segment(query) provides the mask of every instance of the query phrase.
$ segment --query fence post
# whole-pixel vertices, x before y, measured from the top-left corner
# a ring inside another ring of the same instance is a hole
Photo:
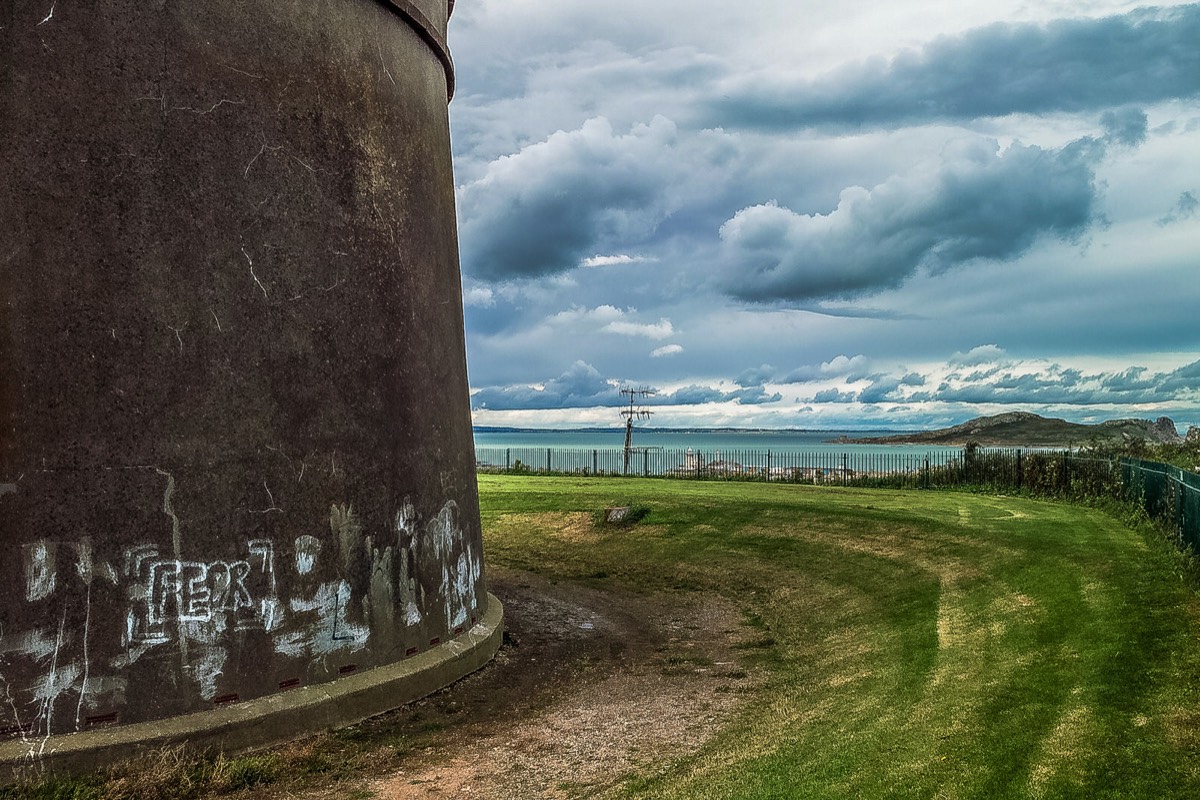
[[[547,473],[551,473],[551,448],[547,448],[547,465],[546,469]]]
[[[511,471],[511,448],[506,448],[506,463],[505,468],[506,472]]]
[[[598,474],[598,451],[594,449],[593,452],[593,474]]]
[[[846,453],[842,453],[842,476],[843,480],[842,482],[843,486],[848,485],[848,467],[847,463],[848,457]]]
[[[930,485],[930,457],[928,453],[925,456],[924,461],[923,478],[924,488],[928,489]]]
[[[771,476],[771,451],[768,449],[766,456],[766,471],[765,478],[769,483]]]
[[[649,473],[649,449],[647,448],[644,452],[644,476],[648,477]]]
[[[1022,487],[1023,474],[1022,471],[1022,450],[1018,449],[1016,453],[1016,487],[1019,492]]]

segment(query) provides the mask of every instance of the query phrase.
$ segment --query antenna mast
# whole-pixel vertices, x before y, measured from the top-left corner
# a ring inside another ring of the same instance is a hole
[[[649,397],[655,394],[654,390],[644,387],[640,388],[624,387],[619,390],[621,394],[628,397],[628,408],[624,408],[620,413],[626,420],[624,451],[624,471],[628,474],[632,448],[632,436],[634,420],[648,419],[654,413],[641,407],[635,407],[635,401],[639,398]]]

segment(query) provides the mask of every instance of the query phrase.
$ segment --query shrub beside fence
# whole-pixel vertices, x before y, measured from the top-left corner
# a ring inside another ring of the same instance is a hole
[[[1112,497],[1141,505],[1150,517],[1168,526],[1186,544],[1200,552],[1200,476],[1162,463],[1068,451],[986,448],[970,445],[959,451],[938,451],[925,454],[870,452],[809,452],[758,450],[707,452],[662,448],[608,449],[480,447],[476,451],[478,471],[523,474],[638,476],[708,480],[753,480],[864,487],[925,489],[968,488],[1020,492],[1053,497]]]

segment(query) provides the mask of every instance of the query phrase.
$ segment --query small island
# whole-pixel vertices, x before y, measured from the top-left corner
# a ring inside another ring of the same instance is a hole
[[[1153,444],[1178,444],[1183,442],[1171,418],[1162,416],[1156,420],[1118,419],[1095,424],[1072,423],[1062,419],[1045,417],[1029,412],[1009,412],[996,415],[979,417],[959,425],[930,431],[922,431],[874,437],[854,438],[843,437],[840,441],[856,444],[919,444],[963,446],[970,442],[985,446],[1063,448],[1089,446],[1119,446],[1134,442]]]

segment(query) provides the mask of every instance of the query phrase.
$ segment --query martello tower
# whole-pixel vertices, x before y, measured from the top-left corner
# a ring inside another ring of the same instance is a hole
[[[68,3],[45,0],[0,6],[0,694],[0,746],[5,754],[54,752],[60,737],[264,702],[275,709],[293,692],[355,679],[469,638],[490,610],[484,579],[468,398],[447,109],[454,75],[444,36],[452,5],[444,0],[326,0]],[[443,673],[467,671],[495,650],[485,643],[481,656]]]

